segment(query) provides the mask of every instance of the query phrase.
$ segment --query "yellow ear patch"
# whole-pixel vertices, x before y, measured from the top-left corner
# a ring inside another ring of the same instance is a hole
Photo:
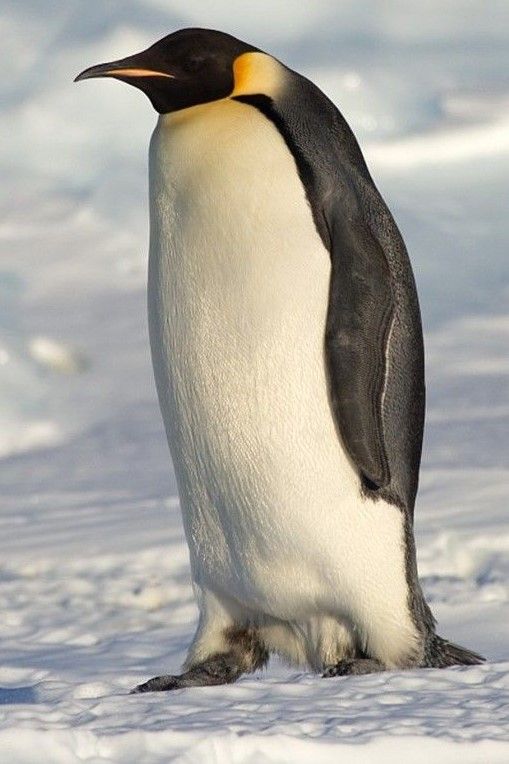
[[[231,94],[232,97],[241,95],[256,94],[263,94],[274,96],[283,85],[285,72],[284,66],[271,56],[260,52],[248,52],[237,57],[233,63],[234,83],[234,88]]]

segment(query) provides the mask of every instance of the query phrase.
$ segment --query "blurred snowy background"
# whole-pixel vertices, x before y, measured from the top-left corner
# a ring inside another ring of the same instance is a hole
[[[10,761],[331,761],[355,743],[356,761],[413,760],[457,761],[459,740],[463,762],[509,761],[508,732],[501,721],[508,683],[509,591],[509,527],[507,523],[509,399],[509,3],[505,0],[413,0],[343,0],[231,2],[224,0],[105,0],[99,4],[73,0],[1,0],[0,221],[0,754],[9,749]],[[480,669],[411,673],[324,683],[273,664],[264,678],[247,678],[235,687],[177,695],[127,698],[120,694],[141,679],[178,666],[196,621],[174,482],[156,402],[148,350],[144,295],[148,239],[146,155],[155,115],[142,93],[112,80],[73,84],[71,79],[86,66],[134,53],[175,29],[192,25],[222,29],[264,48],[317,82],[341,109],[355,131],[374,176],[406,239],[416,274],[426,332],[429,403],[422,478],[416,521],[421,575],[442,633],[486,654],[491,664]]]

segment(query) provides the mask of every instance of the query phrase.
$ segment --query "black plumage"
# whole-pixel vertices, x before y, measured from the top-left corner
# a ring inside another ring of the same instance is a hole
[[[389,211],[372,180],[355,137],[339,111],[313,83],[292,72],[287,87],[276,102],[266,95],[237,96],[237,100],[253,105],[274,122],[292,153],[310,205],[316,227],[331,258],[331,279],[325,341],[325,350],[331,405],[340,438],[358,470],[364,489],[374,497],[381,496],[404,508],[412,518],[417,489],[423,433],[425,396],[423,340],[418,299],[410,262],[402,237]]]

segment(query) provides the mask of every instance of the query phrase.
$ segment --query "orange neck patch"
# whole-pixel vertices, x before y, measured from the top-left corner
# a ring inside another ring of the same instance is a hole
[[[283,84],[285,71],[284,66],[270,55],[258,52],[249,52],[241,55],[236,58],[233,65],[234,81],[234,88],[231,94],[232,97],[240,95],[257,94],[276,95]]]

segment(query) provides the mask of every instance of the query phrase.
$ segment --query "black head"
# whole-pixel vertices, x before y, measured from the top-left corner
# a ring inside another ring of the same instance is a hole
[[[218,31],[203,29],[183,29],[165,37],[144,51],[123,59],[90,67],[77,76],[75,81],[98,77],[111,77],[127,82],[144,91],[158,113],[166,113],[227,97],[232,92],[234,85],[233,63],[238,56],[257,49],[227,34]]]

